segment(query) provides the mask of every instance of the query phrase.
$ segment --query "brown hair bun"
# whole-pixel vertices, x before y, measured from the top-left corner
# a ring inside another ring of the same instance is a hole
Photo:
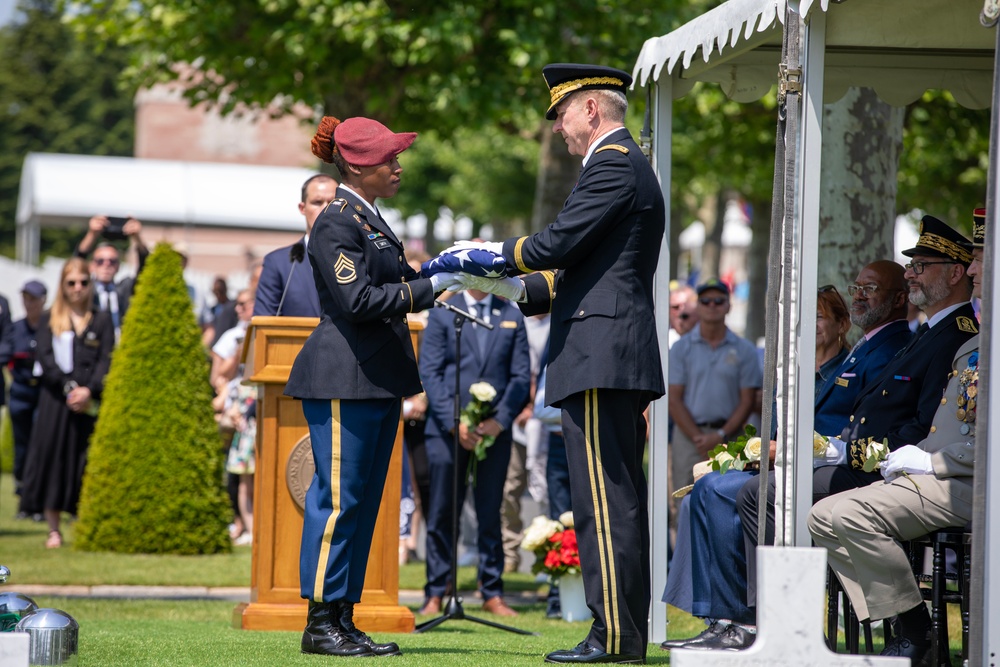
[[[311,142],[311,152],[325,163],[333,163],[332,155],[335,149],[333,137],[334,129],[341,123],[337,118],[330,116],[324,116],[321,120],[318,128]]]

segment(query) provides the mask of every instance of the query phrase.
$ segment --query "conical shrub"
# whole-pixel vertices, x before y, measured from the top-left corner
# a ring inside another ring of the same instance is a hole
[[[107,378],[99,415],[90,445],[79,507],[75,547],[82,550],[133,553],[208,554],[231,550],[227,527],[232,512],[223,485],[223,452],[211,405],[213,395],[209,383],[209,365],[183,278],[180,256],[166,244],[159,244],[149,257],[137,284]]]

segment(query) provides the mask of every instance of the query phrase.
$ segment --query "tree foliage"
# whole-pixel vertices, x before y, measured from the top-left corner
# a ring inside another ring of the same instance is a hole
[[[125,51],[113,45],[98,51],[95,39],[87,34],[76,40],[72,30],[64,24],[62,2],[54,0],[22,0],[19,6],[22,17],[0,29],[0,191],[0,253],[14,255],[15,212],[24,157],[30,152],[128,156],[132,154],[134,139],[134,113],[131,94],[119,88],[119,76],[126,63]],[[69,255],[79,230],[45,229],[42,240],[43,254]]]
[[[183,278],[180,256],[164,243],[151,253],[137,282],[137,290],[123,324],[122,333],[106,383],[100,413],[90,445],[81,498],[76,547],[86,551],[107,551],[130,553],[207,554],[228,551],[231,546],[226,527],[232,512],[223,485],[223,460],[222,445],[211,407],[213,395],[208,381],[209,367]]]

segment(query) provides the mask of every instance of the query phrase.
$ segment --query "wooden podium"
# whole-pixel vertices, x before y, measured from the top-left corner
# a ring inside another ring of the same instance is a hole
[[[303,516],[302,501],[314,471],[307,426],[299,401],[282,394],[294,360],[306,339],[320,321],[316,318],[253,317],[247,333],[243,354],[245,381],[258,384],[256,459],[251,588],[251,602],[239,604],[234,610],[233,626],[241,629],[302,631],[306,624],[307,601],[300,597],[299,557]],[[366,632],[411,632],[415,629],[413,612],[398,603],[399,578],[398,551],[402,456],[402,428],[397,434],[372,543],[361,603],[355,607],[355,623]],[[415,350],[420,324],[411,323],[410,328]]]

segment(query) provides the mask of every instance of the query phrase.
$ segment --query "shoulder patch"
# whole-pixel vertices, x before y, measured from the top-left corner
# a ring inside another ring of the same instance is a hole
[[[629,154],[629,149],[623,146],[616,144],[610,144],[597,149],[594,154],[607,150],[615,150],[625,154]]]
[[[956,319],[956,323],[960,331],[971,333],[978,333],[978,329],[974,321],[970,318],[963,316],[961,316]]]

